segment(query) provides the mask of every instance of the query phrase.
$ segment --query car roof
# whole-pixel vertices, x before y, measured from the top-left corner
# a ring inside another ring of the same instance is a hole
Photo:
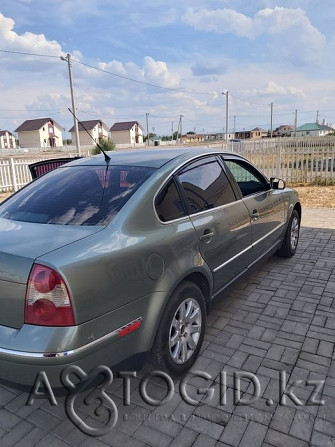
[[[143,166],[143,167],[160,168],[171,160],[178,159],[181,161],[186,161],[194,157],[208,154],[219,153],[224,155],[233,154],[229,152],[218,151],[214,149],[188,147],[184,148],[168,148],[135,150],[112,151],[107,153],[110,158],[110,165]],[[96,156],[85,158],[63,165],[63,167],[84,165],[99,166],[104,166],[106,163],[103,155],[101,154]]]

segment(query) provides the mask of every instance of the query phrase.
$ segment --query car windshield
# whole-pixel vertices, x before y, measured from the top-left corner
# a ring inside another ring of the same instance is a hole
[[[70,166],[57,169],[41,177],[19,192],[0,206],[0,217],[11,220],[47,224],[70,225],[107,225],[115,216],[139,187],[152,173],[155,169],[146,167],[108,166]]]

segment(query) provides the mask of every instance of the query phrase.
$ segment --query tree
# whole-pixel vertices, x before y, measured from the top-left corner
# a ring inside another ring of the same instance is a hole
[[[155,134],[153,133],[149,133],[149,140],[152,141],[155,139]],[[144,136],[143,139],[144,142],[147,141],[147,136]]]
[[[113,141],[108,138],[109,139],[99,139],[99,145],[105,152],[109,151],[113,151],[115,149],[115,145]],[[96,145],[90,150],[90,152],[93,156],[94,155],[100,154],[101,152],[100,148]]]
[[[173,140],[176,140],[180,138],[181,136],[181,134],[177,131],[176,130],[173,134]]]

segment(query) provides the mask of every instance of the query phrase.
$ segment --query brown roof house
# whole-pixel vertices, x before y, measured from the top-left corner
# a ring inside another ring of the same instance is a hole
[[[0,133],[0,149],[5,149],[16,148],[16,142],[15,137],[12,133],[7,130],[1,130]]]
[[[251,133],[252,133],[251,138],[256,139],[264,138],[268,137],[268,131],[259,127],[257,127],[253,129],[252,128]]]
[[[99,139],[107,139],[109,134],[108,128],[105,123],[100,120],[96,119],[97,120],[80,121],[78,124],[79,135],[80,145],[91,145],[95,142],[99,142]],[[76,142],[74,126],[70,130],[72,142]]]
[[[257,127],[249,131],[244,131],[246,130],[235,132],[235,138],[238,139],[259,139],[264,138],[268,136],[268,132],[261,128]]]
[[[59,147],[63,146],[63,142],[62,135],[63,128],[51,118],[39,118],[41,119],[27,120],[23,123],[14,131],[18,133],[18,138],[20,147],[24,148],[43,147],[41,148],[54,147]]]
[[[283,137],[287,136],[287,137],[291,136],[291,132],[294,132],[295,128],[295,126],[293,125],[281,125],[275,129],[273,133],[273,136],[278,137],[276,136]]]
[[[140,124],[136,121],[132,121],[128,122],[119,122],[114,124],[110,129],[111,133],[111,137],[112,141],[116,144],[131,144],[129,145],[143,144],[143,129]]]

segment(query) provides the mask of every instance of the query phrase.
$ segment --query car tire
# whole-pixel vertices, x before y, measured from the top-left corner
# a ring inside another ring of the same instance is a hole
[[[178,376],[184,374],[192,366],[196,359],[201,348],[204,336],[206,323],[206,307],[204,297],[198,286],[191,282],[185,281],[179,285],[170,297],[159,325],[152,351],[152,364],[155,369],[166,371],[173,376]]]
[[[296,209],[294,209],[291,215],[285,235],[281,248],[278,250],[277,254],[282,257],[292,257],[295,253],[297,249],[299,237],[300,227],[300,216]]]

